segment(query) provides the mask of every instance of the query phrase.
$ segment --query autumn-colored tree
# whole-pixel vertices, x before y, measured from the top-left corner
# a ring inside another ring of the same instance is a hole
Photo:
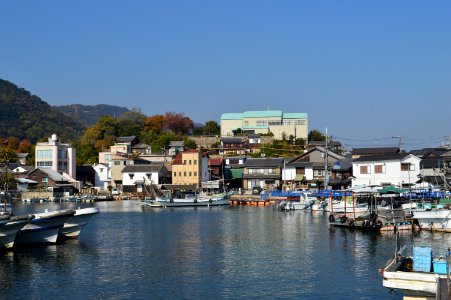
[[[165,119],[163,115],[156,115],[149,117],[145,120],[143,129],[144,131],[149,133],[158,134],[162,132],[163,128],[164,121]]]
[[[14,150],[19,148],[19,141],[14,137],[8,137],[7,140],[7,144],[8,148],[13,149],[14,149]]]
[[[19,144],[17,151],[19,153],[30,153],[30,154],[34,152],[33,147],[34,149],[34,147],[29,140],[25,139],[24,138]]]
[[[164,129],[170,130],[176,134],[188,134],[190,130],[192,130],[194,126],[194,124],[192,120],[188,117],[184,116],[184,114],[180,113],[166,112],[164,116]]]

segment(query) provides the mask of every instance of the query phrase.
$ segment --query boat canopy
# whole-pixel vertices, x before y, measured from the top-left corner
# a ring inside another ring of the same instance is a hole
[[[394,186],[386,186],[381,189],[380,189],[377,191],[381,194],[399,194],[407,192],[406,190],[398,188]]]

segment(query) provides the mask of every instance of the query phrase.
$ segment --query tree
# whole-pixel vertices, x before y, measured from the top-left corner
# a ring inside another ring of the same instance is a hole
[[[28,153],[32,154],[34,152],[33,148],[34,148],[30,141],[26,139],[23,139],[19,144],[19,148],[18,146],[17,152],[22,153]]]
[[[153,115],[155,116],[148,117],[144,122],[143,131],[150,133],[155,135],[161,133],[163,129],[163,126],[165,119],[163,115]]]
[[[220,127],[217,122],[216,122],[212,120],[206,122],[203,128],[203,134],[206,135],[219,135],[220,133]]]
[[[181,135],[190,133],[188,132],[193,129],[194,125],[193,121],[188,117],[185,117],[183,113],[180,113],[166,112],[164,116],[164,129],[170,130],[171,131],[176,134],[180,134]]]
[[[243,134],[243,132],[241,128],[236,128],[238,129],[232,130],[232,132],[234,136],[238,136]]]
[[[326,140],[326,136],[318,130],[314,129],[315,130],[310,131],[308,137],[308,141],[324,141]]]
[[[199,136],[203,135],[203,132],[204,126],[195,126],[193,129],[193,135],[195,136]]]
[[[141,133],[143,130],[144,124],[147,118],[146,116],[140,113],[133,111],[126,112],[117,119],[117,132],[118,136],[135,136],[140,137]]]
[[[186,147],[186,148],[191,149],[196,149],[197,147],[197,146],[194,140],[186,138],[184,141],[184,143]]]

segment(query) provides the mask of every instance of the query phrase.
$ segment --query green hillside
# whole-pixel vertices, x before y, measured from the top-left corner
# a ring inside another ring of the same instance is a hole
[[[96,105],[92,105],[70,104],[72,105],[56,106],[53,107],[57,109],[65,114],[70,116],[81,123],[87,127],[91,126],[97,123],[101,117],[107,115],[113,117],[119,117],[124,113],[129,111],[126,107],[122,107],[110,105],[102,104]]]
[[[42,138],[50,137],[54,132],[64,141],[72,141],[80,136],[85,129],[83,125],[75,120],[71,117],[64,114],[36,96],[8,81],[0,79],[0,137],[14,137],[20,140],[27,138],[33,143]]]

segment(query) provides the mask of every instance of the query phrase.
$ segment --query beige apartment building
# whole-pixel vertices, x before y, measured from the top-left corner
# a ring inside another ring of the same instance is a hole
[[[199,190],[201,183],[209,180],[208,163],[208,157],[202,154],[197,150],[188,150],[181,152],[177,155],[172,164],[172,183],[182,185],[196,185]]]
[[[226,113],[221,115],[221,136],[233,136],[233,131],[239,128],[244,132],[260,134],[266,134],[270,132],[274,134],[274,138],[278,139],[282,139],[284,134],[287,138],[291,135],[297,139],[299,138],[306,139],[308,138],[308,117],[306,113],[287,113],[277,110],[269,110],[265,111],[248,111],[241,113]]]
[[[48,142],[41,142],[36,144],[35,151],[35,168],[51,169],[56,172],[60,173],[64,173],[68,174],[71,178],[76,179],[76,151],[71,144],[63,143],[60,142],[56,134],[53,134],[48,140]]]

